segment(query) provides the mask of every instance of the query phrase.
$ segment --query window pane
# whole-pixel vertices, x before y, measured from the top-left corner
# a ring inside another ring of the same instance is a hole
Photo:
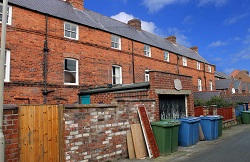
[[[3,6],[1,4],[0,6],[0,12],[2,15],[2,10]]]
[[[69,72],[65,71],[64,74],[64,82],[67,83],[76,83],[76,73],[74,72]]]
[[[65,70],[72,71],[76,71],[76,61],[75,60],[65,59]]]
[[[75,25],[71,25],[71,31],[76,32],[76,30],[77,30]]]
[[[76,38],[76,33],[72,32],[71,34],[71,38]]]
[[[115,42],[115,38],[112,34],[111,41],[114,42]]]
[[[65,29],[68,30],[72,30],[70,28],[70,24],[66,23],[65,24]]]
[[[70,32],[69,31],[65,31],[65,35],[66,37],[70,37]]]
[[[115,48],[115,43],[113,42],[111,42],[111,47]]]

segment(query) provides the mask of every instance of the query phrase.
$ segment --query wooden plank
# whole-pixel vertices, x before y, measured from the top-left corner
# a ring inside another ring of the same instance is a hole
[[[65,106],[61,105],[59,106],[58,107],[58,127],[59,133],[58,131],[58,136],[59,140],[58,138],[59,144],[58,143],[59,151],[59,160],[60,162],[64,162],[65,161],[64,154],[64,150],[65,146],[64,141],[64,126],[63,115],[64,107]]]
[[[39,125],[41,122],[39,118],[39,107],[37,106],[35,107],[34,108],[34,155],[35,155],[34,157],[35,161],[39,162],[40,160],[40,155],[39,151],[40,153],[39,140]]]
[[[46,105],[42,106],[43,110],[43,119],[44,123],[43,128],[43,140],[44,144],[43,147],[44,145],[43,150],[44,150],[43,154],[44,158],[44,162],[49,161],[48,158],[48,111],[46,106],[44,106]]]
[[[21,106],[18,110],[18,114],[19,128],[19,143],[20,157],[20,161],[24,161],[24,141],[23,130],[24,132],[23,128],[24,130],[23,124],[24,126],[23,122],[24,124],[24,112],[22,107]]]
[[[29,161],[28,154],[29,150],[28,149],[28,141],[29,137],[28,134],[29,128],[28,130],[29,124],[29,119],[28,121],[29,117],[28,119],[29,115],[28,109],[27,107],[23,107],[24,111],[25,114],[27,118],[24,119],[24,126],[23,124],[24,128],[23,134],[24,136],[24,162]]]
[[[52,148],[51,150],[52,146],[52,108],[51,106],[47,106],[48,110],[48,160],[51,161],[52,161]]]
[[[146,144],[148,151],[149,157],[152,158],[152,157],[156,158],[160,156],[160,153],[155,139],[154,136],[150,123],[145,106],[139,106],[138,109],[139,118],[142,126],[143,133],[145,138]]]
[[[137,159],[144,159],[147,155],[146,147],[142,132],[141,125],[139,124],[132,124],[131,126],[131,130],[132,134],[133,142],[135,150],[135,154]]]
[[[38,146],[39,144],[39,149],[38,154],[39,162],[41,161],[42,162],[44,161],[43,151],[44,149],[43,150],[44,145],[43,136],[43,122],[44,124],[43,117],[43,106],[42,108],[41,106],[37,108],[37,111],[39,115],[38,131],[39,131],[38,135],[39,137]]]
[[[127,145],[128,149],[129,159],[135,159],[135,152],[133,142],[131,131],[128,131],[127,134]]]

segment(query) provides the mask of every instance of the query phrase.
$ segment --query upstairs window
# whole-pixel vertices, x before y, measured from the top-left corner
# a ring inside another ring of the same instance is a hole
[[[145,82],[149,82],[150,80],[150,79],[149,76],[150,78],[149,71],[149,70],[145,70]]]
[[[64,61],[64,84],[73,85],[78,85],[78,60],[67,58]]]
[[[113,85],[118,84],[122,84],[122,68],[120,66],[114,65],[112,67],[112,84],[115,84]]]
[[[169,52],[165,51],[164,52],[164,60],[168,62],[170,61],[170,56]]]
[[[78,33],[79,33],[78,30],[78,25],[73,24],[71,23],[65,22],[64,25],[64,37],[67,38],[71,39],[78,40],[78,36],[79,38]]]
[[[10,51],[9,50],[5,50],[5,55],[4,70],[4,82],[10,82]]]
[[[186,57],[182,57],[183,65],[183,66],[187,66],[187,58]]]
[[[197,70],[200,70],[201,69],[200,62],[197,62]]]
[[[7,8],[7,25],[11,25],[12,21],[12,8],[13,7],[9,6]],[[2,17],[3,5],[4,4],[0,3],[0,22],[2,22]]]
[[[212,70],[212,69],[210,65],[208,65],[208,72],[210,72],[211,74]]]
[[[210,91],[213,91],[213,85],[212,81],[209,81],[209,85]]]
[[[202,83],[201,79],[198,79],[198,91],[202,91]]]
[[[148,45],[144,45],[144,56],[151,57],[151,47]]]
[[[121,37],[114,35],[112,35],[111,38],[111,48],[112,48],[116,49],[121,50]]]

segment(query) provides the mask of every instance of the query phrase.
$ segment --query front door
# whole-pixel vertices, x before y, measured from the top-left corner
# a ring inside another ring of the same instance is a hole
[[[186,116],[185,95],[160,95],[159,98],[160,116],[161,120],[164,119],[177,119],[182,118]]]

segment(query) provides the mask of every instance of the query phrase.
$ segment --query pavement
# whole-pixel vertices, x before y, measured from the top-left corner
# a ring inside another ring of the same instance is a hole
[[[201,141],[195,145],[188,147],[179,147],[177,152],[171,154],[166,156],[160,156],[159,158],[155,159],[133,160],[126,159],[124,160],[120,160],[117,162],[250,162],[250,125],[238,125],[227,129],[223,129],[223,136],[216,140],[212,141]]]

